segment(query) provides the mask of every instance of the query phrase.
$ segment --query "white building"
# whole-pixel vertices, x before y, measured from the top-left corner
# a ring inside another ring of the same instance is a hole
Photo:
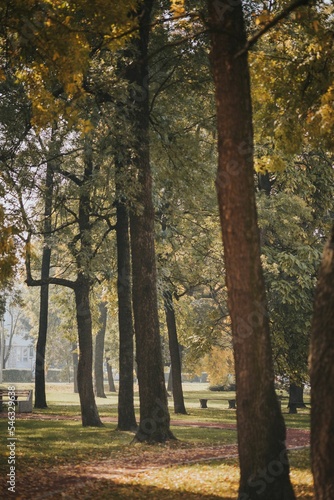
[[[15,314],[6,312],[0,326],[0,368],[10,369],[29,370],[34,371],[35,355],[34,340],[29,336],[29,332],[25,329],[19,320],[19,314],[15,310]]]
[[[27,339],[18,334],[13,335],[9,356],[5,365],[5,369],[16,369],[33,370],[35,361],[35,351],[32,339],[29,338]],[[8,353],[9,345],[7,338],[5,349],[6,354]]]

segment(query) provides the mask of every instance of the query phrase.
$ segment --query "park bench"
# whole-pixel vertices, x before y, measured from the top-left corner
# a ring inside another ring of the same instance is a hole
[[[14,399],[15,403],[15,407],[16,412],[21,413],[28,413],[32,412],[32,407],[33,391],[28,389],[18,389],[14,391],[9,391],[6,387],[6,389],[0,388],[0,412],[4,411],[4,406],[8,406],[8,402],[10,401],[12,396],[9,395],[9,392],[14,392],[15,394]]]
[[[207,403],[209,400],[222,401],[227,401],[228,403],[228,409],[236,409],[236,399],[230,399],[224,398],[216,399],[210,398],[206,399],[202,398],[203,399],[199,399],[201,409],[202,408],[208,408]]]

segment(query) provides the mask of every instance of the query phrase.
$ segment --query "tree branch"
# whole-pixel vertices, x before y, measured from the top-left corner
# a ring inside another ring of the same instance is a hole
[[[296,0],[289,5],[280,13],[276,16],[261,29],[252,37],[248,40],[244,48],[238,52],[235,56],[236,58],[242,55],[248,51],[260,38],[272,28],[278,24],[281,20],[285,19],[288,15],[299,7],[309,4],[311,0]]]
[[[33,287],[54,284],[52,285],[57,285],[64,286],[70,288],[74,290],[77,285],[75,281],[70,280],[62,278],[53,277],[49,277],[45,279],[40,279],[36,280],[32,277],[31,266],[31,233],[29,233],[26,242],[25,259],[26,275],[27,277],[25,281],[27,285]]]

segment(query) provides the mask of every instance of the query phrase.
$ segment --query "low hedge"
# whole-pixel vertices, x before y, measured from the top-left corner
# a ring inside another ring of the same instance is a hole
[[[4,369],[3,372],[3,382],[32,382],[33,378],[31,370],[23,369]]]

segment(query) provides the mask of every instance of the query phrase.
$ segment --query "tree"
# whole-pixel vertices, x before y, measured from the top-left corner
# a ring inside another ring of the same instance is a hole
[[[334,378],[334,369],[333,365],[334,345],[333,341],[334,335],[334,291],[333,287],[334,279],[334,225],[331,234],[325,247],[319,274],[314,307],[312,325],[310,374],[311,382],[311,445],[312,469],[314,479],[315,497],[320,500],[331,499],[334,494],[334,467],[332,458],[334,446],[334,439],[332,431],[332,426],[334,411],[334,399],[331,389]]]
[[[50,239],[52,231],[52,222],[51,222],[53,203],[54,173],[54,169],[49,159],[46,166],[44,198],[44,224],[43,233],[44,241],[41,268],[41,280],[46,282],[40,289],[40,303],[39,330],[36,348],[35,379],[35,408],[46,408],[47,406],[45,387],[45,354],[47,337],[48,321],[49,295],[49,284],[47,283],[50,274],[51,252],[51,243]],[[58,141],[54,141],[55,146]],[[55,156],[55,151],[51,153]]]
[[[119,385],[118,408],[118,428],[121,430],[133,430],[137,428],[134,406],[133,372],[134,368],[134,334],[132,304],[131,283],[131,263],[129,229],[129,219],[128,206],[123,189],[125,185],[123,176],[125,175],[124,168],[116,159],[116,200],[117,220],[116,227],[117,249],[117,284],[118,306],[119,340]]]
[[[218,170],[216,182],[223,238],[229,308],[231,319],[236,374],[238,443],[241,475],[239,489],[239,498],[293,499],[294,495],[289,477],[289,467],[285,446],[285,427],[275,392],[265,288],[260,261],[260,242],[256,211],[253,166],[253,135],[249,72],[246,48],[246,38],[242,5],[239,3],[231,7],[227,1],[218,2],[210,0],[208,4],[211,41],[211,60],[216,91],[218,142]],[[272,470],[273,464],[281,471],[269,480],[263,480],[262,471]]]
[[[171,367],[172,387],[174,406],[174,412],[177,414],[187,414],[184,402],[181,373],[181,361],[180,346],[178,341],[174,307],[173,306],[173,298],[172,293],[168,290],[163,291],[164,300],[164,304],[166,319],[168,334],[170,358],[171,358]]]
[[[267,290],[275,369],[277,375],[290,378],[290,403],[302,403],[303,384],[309,381],[308,362],[310,329],[316,278],[320,261],[324,235],[328,233],[332,203],[334,177],[330,154],[318,151],[306,151],[287,161],[285,170],[266,174],[270,187],[265,193],[261,190],[258,195],[259,225],[261,229],[262,259]]]
[[[100,326],[96,335],[95,340],[95,353],[94,364],[95,386],[95,393],[97,397],[107,398],[104,391],[104,375],[103,371],[104,359],[104,342],[106,330],[107,316],[107,302],[101,301],[99,305],[100,319]]]
[[[62,204],[63,213],[70,214],[72,218],[71,222],[60,223],[59,230],[65,230],[74,224],[78,226],[78,234],[69,233],[70,240],[68,244],[75,264],[75,269],[71,261],[72,273],[76,268],[76,280],[51,276],[46,280],[36,280],[32,278],[31,261],[31,248],[30,244],[31,234],[29,235],[26,250],[26,262],[27,282],[28,286],[40,286],[46,283],[64,286],[74,290],[79,344],[78,385],[82,414],[82,422],[84,426],[102,426],[98,413],[94,396],[92,376],[93,359],[92,336],[92,319],[90,301],[90,294],[93,282],[93,260],[101,245],[101,241],[93,248],[93,232],[95,228],[101,222],[100,215],[94,215],[95,225],[92,220],[92,194],[94,187],[92,179],[98,177],[99,166],[95,166],[92,145],[93,137],[87,136],[83,139],[82,156],[82,178],[69,170],[64,165],[56,170],[58,175],[74,185],[77,199],[73,207],[69,199],[69,206]],[[106,234],[100,235],[103,241],[112,228],[107,224]],[[65,202],[57,192],[58,198]],[[67,185],[64,181],[62,188]]]
[[[140,421],[135,440],[151,442],[163,442],[174,437],[170,430],[170,421],[164,377],[160,339],[156,282],[156,269],[154,239],[154,211],[152,199],[152,180],[150,164],[149,133],[149,100],[146,86],[148,75],[148,47],[151,13],[153,5],[153,0],[145,0],[137,13],[139,21],[139,37],[131,43],[134,59],[128,75],[129,80],[139,93],[133,104],[133,131],[135,135],[135,152],[133,178],[137,180],[135,198],[132,202],[132,208],[130,214],[130,226],[132,265],[134,322],[136,339],[136,355],[140,402]]]

